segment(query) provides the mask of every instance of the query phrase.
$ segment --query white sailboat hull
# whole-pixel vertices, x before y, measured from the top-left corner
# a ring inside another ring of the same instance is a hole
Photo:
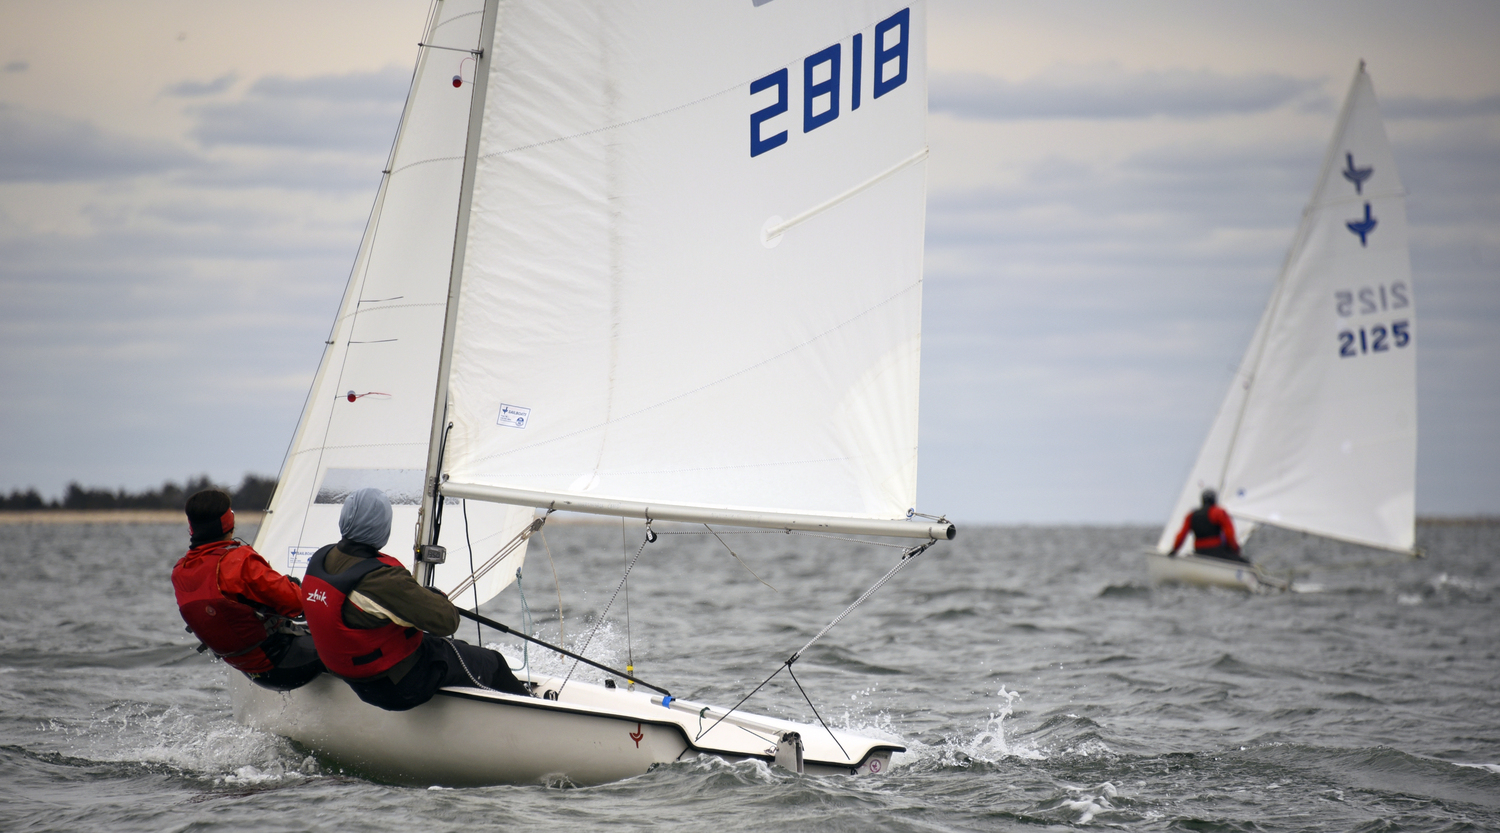
[[[1170,556],[1158,553],[1148,553],[1146,557],[1149,576],[1153,584],[1181,584],[1205,587],[1221,587],[1258,593],[1283,591],[1288,589],[1288,583],[1265,575],[1260,569],[1250,564],[1222,559],[1192,555]]]
[[[444,688],[429,703],[405,712],[388,712],[364,703],[340,680],[325,674],[302,688],[284,694],[263,689],[234,673],[230,684],[236,721],[288,738],[314,752],[321,760],[357,775],[395,784],[461,786],[546,783],[601,784],[643,774],[653,766],[707,754],[733,761],[755,759],[776,763],[779,741],[788,731],[800,734],[806,774],[874,774],[888,770],[891,753],[905,750],[901,745],[837,732],[837,744],[822,727],[735,712],[712,730],[708,729],[726,710],[701,704],[675,701],[663,708],[660,696],[572,681],[562,688],[560,699],[526,698],[474,688]],[[561,680],[543,679],[537,691],[557,690]]]

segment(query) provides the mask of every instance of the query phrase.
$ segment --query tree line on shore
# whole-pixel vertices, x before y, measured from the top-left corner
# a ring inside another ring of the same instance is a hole
[[[129,509],[182,510],[187,497],[200,490],[217,488],[229,493],[236,509],[244,511],[260,511],[268,506],[277,483],[276,479],[246,474],[237,488],[215,483],[206,475],[188,479],[183,486],[168,480],[160,488],[137,492],[129,492],[123,488],[113,491],[105,488],[85,487],[75,482],[70,483],[62,497],[48,500],[40,495],[34,487],[25,491],[15,489],[7,496],[0,493],[0,511],[49,510],[106,510]]]

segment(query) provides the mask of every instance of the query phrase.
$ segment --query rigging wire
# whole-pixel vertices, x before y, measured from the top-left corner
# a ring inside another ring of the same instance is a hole
[[[551,552],[544,530],[539,530],[554,578],[554,587],[557,593],[558,607],[558,623],[559,627],[558,644],[566,645],[560,588],[560,584]],[[547,514],[551,514],[553,510],[549,509]]]
[[[699,738],[717,726],[784,670],[790,673],[792,665],[813,645],[894,576],[898,572],[938,541],[934,539],[906,550],[894,566],[812,638],[786,660],[770,675],[715,721],[708,729],[699,734]],[[825,723],[824,727],[832,737],[832,732]]]
[[[806,701],[821,725],[829,734],[846,758],[850,757],[832,730],[823,719],[810,698],[796,678],[791,666],[787,665],[787,670],[789,675]]]
[[[723,539],[718,532],[712,529],[706,522],[704,526],[735,559],[748,572],[761,583],[779,594],[779,590],[761,578],[750,568],[744,562],[740,557]]]
[[[596,619],[594,626],[578,652],[579,656],[586,653],[587,648],[605,620],[605,616],[628,579],[629,574],[643,552],[647,544],[654,542],[657,538],[657,534],[650,528],[651,520],[647,519],[646,535],[633,558],[628,563],[619,583],[605,606]],[[578,661],[576,657],[574,662],[559,689],[559,696],[577,667]]]
[[[524,595],[524,590],[522,586],[522,569],[516,568],[516,585],[523,610],[523,619],[522,626],[524,631],[529,634],[535,634],[534,622]],[[531,684],[531,669],[529,661],[529,643],[523,640],[523,664],[526,674],[526,682]]]
[[[628,580],[624,585],[624,593],[625,617],[627,629],[627,662],[626,669],[629,674],[634,674],[633,655],[633,644],[631,634]],[[628,550],[628,545],[625,518],[621,516],[622,550],[622,562],[626,560],[626,554]],[[626,577],[630,571],[627,563]],[[627,685],[633,689],[633,682]]]

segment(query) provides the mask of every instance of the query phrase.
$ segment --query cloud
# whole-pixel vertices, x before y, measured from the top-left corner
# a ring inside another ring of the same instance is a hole
[[[1208,267],[1241,269],[1276,260],[1283,253],[1314,180],[1322,153],[1306,143],[1262,141],[1250,144],[1165,142],[1114,161],[1049,157],[1028,166],[1002,185],[932,191],[928,207],[929,272],[941,275],[1022,271],[1056,280],[1068,274],[1089,275],[1149,272],[1159,281],[1169,272],[1188,273]]]
[[[122,178],[192,167],[198,161],[191,152],[167,142],[144,140],[103,131],[92,124],[0,103],[0,182],[60,182]]]
[[[4,65],[4,71],[17,73],[26,72],[29,68],[29,63],[23,60],[10,61]]]
[[[189,81],[184,81],[169,87],[165,90],[166,94],[179,97],[198,97],[212,95],[226,91],[237,79],[235,74],[229,73],[207,82]]]
[[[1068,119],[1140,119],[1158,116],[1194,119],[1230,114],[1259,113],[1298,103],[1306,105],[1324,97],[1321,80],[1298,79],[1274,74],[1231,76],[1203,70],[1126,71],[1112,65],[1057,68],[1020,83],[976,73],[934,74],[930,84],[930,110],[968,119],[991,120]]]
[[[1424,135],[1396,144],[1395,151],[1402,181],[1407,189],[1410,219],[1414,226],[1443,228],[1449,233],[1460,231],[1481,234],[1493,240],[1492,232],[1500,215],[1500,138],[1488,126],[1471,122],[1456,122],[1439,131],[1424,131]]]
[[[241,101],[199,105],[188,110],[199,121],[192,135],[206,146],[222,145],[383,153],[391,144],[410,81],[409,72],[394,67],[379,71],[298,79],[271,77],[257,81]]]
[[[1414,96],[1395,97],[1384,100],[1382,104],[1383,115],[1392,119],[1451,120],[1468,118],[1500,116],[1500,94],[1476,99],[1437,98]]]
[[[347,154],[328,152],[294,154],[284,148],[273,152],[259,154],[251,159],[220,160],[198,167],[181,177],[180,182],[185,185],[209,189],[232,189],[277,188],[303,192],[335,194],[368,194],[372,199],[379,185],[384,154],[371,152]]]

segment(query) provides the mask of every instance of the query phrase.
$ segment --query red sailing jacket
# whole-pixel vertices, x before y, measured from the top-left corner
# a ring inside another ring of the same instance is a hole
[[[172,580],[181,615],[194,634],[218,656],[231,666],[248,673],[265,673],[275,667],[260,646],[268,635],[265,617],[250,604],[258,604],[286,616],[297,616],[301,611],[300,593],[296,585],[277,573],[251,548],[234,541],[218,541],[192,548],[173,568]]]
[[[1227,512],[1215,504],[1205,512],[1201,508],[1190,513],[1185,517],[1183,525],[1174,542],[1173,551],[1180,548],[1190,530],[1194,535],[1194,550],[1200,552],[1210,551],[1224,547],[1235,553],[1239,552],[1239,547],[1232,522]]]
[[[305,614],[319,657],[329,672],[346,679],[361,680],[380,675],[414,652],[422,642],[422,631],[394,623],[376,628],[352,628],[344,622],[342,613],[344,602],[366,575],[383,566],[406,567],[393,557],[382,554],[375,558],[363,558],[359,564],[336,575],[327,573],[324,565],[326,556],[335,545],[328,545],[316,552],[310,560],[304,578]]]

